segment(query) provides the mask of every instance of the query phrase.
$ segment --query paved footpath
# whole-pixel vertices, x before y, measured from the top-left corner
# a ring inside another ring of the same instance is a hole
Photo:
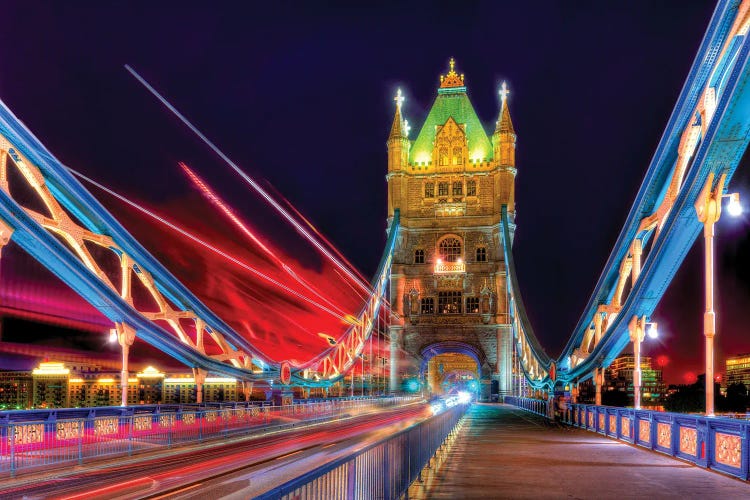
[[[465,424],[445,456],[444,462],[436,468],[434,477],[429,479],[415,496],[432,499],[495,498],[645,498],[652,499],[671,498],[750,499],[750,484],[743,481],[647,450],[616,441],[588,431],[548,424],[542,418],[507,405],[476,404],[470,409]]]

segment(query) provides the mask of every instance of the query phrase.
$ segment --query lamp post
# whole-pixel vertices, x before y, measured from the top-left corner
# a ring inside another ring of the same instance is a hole
[[[716,319],[713,307],[714,295],[714,253],[713,244],[715,223],[720,219],[722,198],[730,198],[727,209],[732,216],[739,216],[742,212],[738,193],[723,194],[726,174],[721,175],[715,187],[713,186],[714,174],[710,173],[706,183],[695,203],[695,207],[699,221],[704,224],[705,262],[705,309],[704,316],[706,399],[705,410],[706,416],[714,416],[714,345],[713,341],[716,331]]]
[[[634,396],[634,408],[637,410],[641,409],[641,386],[642,382],[641,355],[640,345],[647,333],[650,339],[658,337],[657,323],[653,322],[648,322],[645,317],[641,317],[633,316],[628,326],[631,340],[634,345],[634,369],[633,374]]]

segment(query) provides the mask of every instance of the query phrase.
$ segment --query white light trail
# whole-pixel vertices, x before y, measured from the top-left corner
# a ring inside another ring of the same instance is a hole
[[[245,263],[172,223],[167,220],[101,184],[69,167],[66,167],[70,172],[130,206],[156,220],[182,235],[246,270],[292,295],[328,313],[344,322],[348,322],[346,317],[315,301]]]
[[[302,235],[335,265],[354,281],[357,285],[368,293],[373,293],[369,286],[361,280],[333,255],[296,220],[272,197],[253,179],[243,171],[209,139],[199,130],[183,115],[130,66],[126,64],[125,69],[135,78],[168,109],[176,116],[224,161],[249,185],[274,208]]]

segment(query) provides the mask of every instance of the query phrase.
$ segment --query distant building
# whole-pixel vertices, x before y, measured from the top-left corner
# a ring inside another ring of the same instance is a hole
[[[42,362],[37,369],[32,370],[32,408],[65,408],[70,407],[69,386],[70,370],[64,366],[62,362]]]
[[[149,365],[146,369],[136,374],[138,389],[137,404],[160,404],[164,402],[164,382],[165,374]]]
[[[725,380],[726,387],[735,384],[743,384],[748,389],[750,389],[750,354],[742,354],[737,356],[726,358],[726,371]]]
[[[641,408],[662,409],[664,400],[666,396],[666,387],[663,381],[662,370],[652,368],[652,357],[641,356]],[[633,405],[634,397],[633,374],[635,366],[635,357],[631,354],[625,354],[615,359],[606,371],[606,378],[603,391],[619,391],[627,394],[629,405]]]
[[[84,372],[76,374],[77,376],[69,379],[70,403],[72,407],[117,406],[122,404],[121,396],[122,392],[120,382],[120,372]],[[128,393],[128,404],[138,404],[138,387],[136,378],[129,378]]]
[[[32,399],[33,383],[31,372],[27,371],[0,371],[0,410],[5,409],[24,409],[30,407]]]
[[[120,406],[122,402],[120,372],[103,370],[99,367],[78,363],[74,369],[60,362],[44,362],[32,371],[0,371],[0,410],[9,409],[80,407]],[[142,371],[130,376],[128,380],[128,404],[184,404],[196,402],[197,388],[192,374],[166,374],[151,366]],[[206,377],[203,386],[203,402],[226,402],[237,401],[242,392],[238,382],[235,378]]]

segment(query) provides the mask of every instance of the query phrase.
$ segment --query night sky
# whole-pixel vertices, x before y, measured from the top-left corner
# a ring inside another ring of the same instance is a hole
[[[511,92],[509,103],[518,139],[516,262],[525,303],[538,337],[551,356],[558,356],[580,316],[620,230],[685,79],[714,7],[713,2],[468,2],[353,5],[349,2],[318,4],[239,2],[111,3],[5,2],[0,40],[0,97],[62,162],[143,203],[176,214],[189,211],[192,192],[175,165],[182,159],[196,168],[246,220],[287,253],[314,267],[318,258],[279,232],[280,219],[261,215],[262,207],[222,162],[170,115],[122,68],[129,63],[162,92],[247,172],[272,186],[306,216],[367,276],[374,274],[385,239],[386,195],[386,140],[393,117],[395,88],[405,92],[404,116],[410,121],[414,140],[436,94],[439,74],[445,74],[449,57],[455,57],[458,72],[465,73],[469,96],[488,132],[498,116],[498,84],[506,79]],[[653,317],[663,327],[659,345],[645,344],[644,353],[661,357],[669,382],[682,382],[702,371],[702,245],[697,242]],[[740,266],[750,257],[749,223],[725,218],[718,225],[719,326],[717,359],[750,350],[750,274]],[[750,202],[750,176],[745,164],[738,169],[732,184]]]

